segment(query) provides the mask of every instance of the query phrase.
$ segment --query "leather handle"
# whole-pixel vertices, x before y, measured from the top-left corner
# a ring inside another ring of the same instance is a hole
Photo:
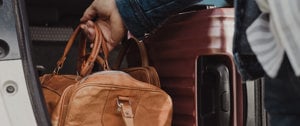
[[[81,41],[81,47],[82,47],[79,51],[78,72],[79,71],[80,76],[85,76],[91,73],[95,61],[97,61],[102,66],[104,70],[108,70],[110,69],[108,63],[108,56],[109,52],[107,47],[107,43],[103,36],[103,35],[100,28],[96,26],[95,25],[96,37],[93,44],[93,48],[91,52],[87,56],[86,53],[86,45],[87,41]],[[103,54],[103,58],[100,57],[99,54],[101,51]],[[87,58],[80,58],[82,57],[89,57]],[[98,49],[94,51],[94,48]]]
[[[100,27],[96,27],[96,37],[99,37],[100,44],[95,45],[95,43],[94,42],[93,46],[100,46],[98,51],[94,53],[87,53],[86,49],[86,45],[87,41],[85,40],[80,41],[79,56],[77,66],[77,70],[78,70],[80,75],[83,76],[85,76],[90,73],[93,67],[95,61],[96,62],[105,70],[110,70],[109,63],[108,65],[108,60],[109,52],[107,47],[107,43],[102,34],[101,29],[98,28]],[[91,67],[83,68],[85,65],[86,64],[90,64]],[[99,55],[100,51],[103,55],[103,58],[100,56]],[[88,59],[91,58],[91,57],[96,59]],[[97,34],[98,33],[100,34]]]
[[[141,62],[141,66],[149,66],[148,56],[146,48],[143,42],[142,41],[138,41],[138,40],[134,38],[130,38],[124,42],[122,47],[120,51],[116,61],[113,67],[113,69],[119,69],[122,62],[126,54],[129,49],[129,48],[131,45],[131,44],[135,43],[138,47],[140,54]]]
[[[104,38],[99,27],[95,26],[95,34],[96,32],[95,38],[93,41],[94,45],[90,54],[86,61],[82,61],[81,65],[80,67],[77,67],[77,71],[78,70],[80,75],[82,76],[86,76],[91,70],[102,45],[101,43],[103,43],[104,39]],[[78,25],[70,37],[68,41],[64,50],[64,52],[60,59],[57,61],[57,65],[53,73],[58,75],[58,71],[63,67],[63,65],[72,46],[75,41],[76,37],[78,36],[81,31],[80,25]],[[86,46],[87,37],[83,34],[82,33],[82,37],[80,40],[79,50],[79,54],[80,56],[85,55],[86,51]],[[81,61],[78,60],[78,62],[81,62]]]
[[[111,70],[109,66],[108,61],[107,59],[103,59],[102,57],[98,55],[96,58],[96,61],[95,62],[99,64],[103,69],[103,70],[108,71],[106,70]],[[83,57],[82,55],[79,60],[86,60],[88,58],[90,54],[87,54]],[[79,62],[78,65],[78,67],[81,67],[81,63],[83,62]]]
[[[61,68],[62,68],[68,53],[69,53],[70,50],[75,40],[79,33],[80,29],[80,27],[77,27],[72,34],[67,43],[62,56],[61,57],[57,62],[57,65],[54,71],[54,72],[56,75]]]

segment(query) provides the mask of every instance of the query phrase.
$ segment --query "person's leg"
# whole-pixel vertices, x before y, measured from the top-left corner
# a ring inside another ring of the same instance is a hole
[[[267,112],[268,112],[270,119],[269,117],[270,126],[300,126],[300,78],[295,76],[293,71],[286,57],[285,57],[284,61],[276,78],[273,78],[265,77],[265,86],[264,90],[265,94],[264,101],[265,99],[265,107]]]

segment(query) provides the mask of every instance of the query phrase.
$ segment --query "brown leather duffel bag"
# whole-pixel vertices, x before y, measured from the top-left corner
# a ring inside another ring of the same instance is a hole
[[[106,70],[107,71],[98,72],[87,76],[75,84],[68,86],[64,91],[52,115],[52,125],[57,126],[110,126],[153,126],[170,126],[172,118],[172,101],[169,95],[165,93],[162,89],[153,85],[148,82],[152,76],[147,76],[145,82],[140,81],[129,75],[133,72],[126,73],[122,71]],[[97,59],[103,68],[109,68],[107,62],[107,58],[102,58],[98,56]],[[104,49],[106,45],[104,41],[101,49]],[[145,72],[141,72],[140,76],[144,76]],[[107,57],[106,52],[103,57]]]
[[[52,117],[53,122],[57,122],[53,120],[65,120],[64,116],[73,115],[72,113],[60,115],[55,114],[61,111],[65,108],[60,108],[61,106],[57,105],[59,100],[66,99],[70,99],[65,97],[61,98],[64,92],[69,92],[65,89],[68,87],[75,87],[76,83],[89,74],[95,62],[99,63],[106,71],[110,69],[107,62],[108,53],[107,49],[106,44],[102,36],[100,29],[96,29],[96,38],[94,41],[94,46],[91,53],[86,53],[86,43],[85,39],[80,40],[79,54],[78,65],[77,69],[80,75],[64,75],[58,74],[59,69],[61,69],[69,51],[76,37],[80,31],[79,27],[75,29],[75,30],[67,44],[65,49],[63,55],[57,63],[57,67],[52,74],[46,74],[40,77],[44,95],[49,113]],[[140,108],[146,108],[142,113],[149,111],[150,116],[135,118],[139,123],[134,122],[134,124],[139,124],[145,121],[146,117],[150,117],[159,125],[170,125],[171,121],[172,109],[172,103],[170,97],[160,89],[156,87],[151,85],[149,91],[158,92],[159,96],[158,100],[165,98],[165,100],[159,102],[166,104],[165,105],[153,107],[151,104],[159,105],[156,100],[149,99],[148,103],[152,103],[147,107],[146,107],[142,103]],[[145,48],[142,44],[139,48],[141,52],[142,60],[147,65],[143,65],[140,67],[128,68],[123,70],[135,78],[134,79],[127,75],[129,79],[135,81],[131,84],[144,84],[148,85],[153,84],[159,87],[159,79],[156,71],[152,66],[150,70],[147,68],[151,66],[148,65],[147,57],[142,56],[146,54]],[[103,123],[108,125],[112,122],[114,122],[122,124],[122,120],[116,120],[112,118],[115,121],[108,120]],[[123,77],[118,77],[119,75],[112,77],[117,79],[111,81],[113,82],[118,81],[123,82]],[[133,115],[135,113],[140,116],[136,106],[132,106],[135,111],[133,111]],[[79,116],[86,117],[84,111],[78,111]],[[54,108],[58,108],[62,109],[53,114],[52,113]],[[104,58],[98,56],[101,48]],[[72,101],[88,104],[80,100],[74,100]],[[130,92],[132,91],[130,84],[126,86],[131,90],[126,90]],[[82,122],[82,125],[90,125],[90,123]],[[88,105],[80,109],[90,108]],[[52,125],[59,125],[62,123],[55,123]],[[136,88],[139,89],[144,90],[142,85],[142,87]],[[97,111],[97,109],[89,109],[92,111]],[[133,101],[139,101],[142,99],[140,98]],[[91,124],[98,124],[97,121]],[[106,103],[102,101],[100,105]],[[158,116],[154,118],[150,115]],[[121,97],[120,96],[121,100],[126,97]],[[99,95],[102,95],[100,90]],[[140,80],[140,81],[134,80],[136,79]],[[141,81],[145,82],[146,83],[139,82]],[[88,97],[86,100],[90,100]],[[69,106],[73,106],[71,103]],[[92,118],[98,118],[97,116]],[[125,125],[131,125],[130,123]],[[161,97],[160,95],[165,95]],[[128,119],[125,120],[130,120],[130,118]],[[146,86],[147,88],[150,86]],[[135,98],[139,96],[135,96]]]
[[[101,44],[103,42],[103,38],[101,33],[100,32],[98,28],[96,31],[96,37],[94,41],[94,45],[91,51],[90,55],[84,63],[80,63],[80,70],[77,72],[81,75],[65,75],[59,74],[59,70],[62,68],[68,53],[70,50],[77,36],[79,35],[80,31],[80,27],[77,27],[71,36],[64,50],[64,52],[61,58],[57,61],[57,65],[53,73],[43,75],[39,78],[43,90],[43,94],[45,99],[49,115],[51,115],[53,110],[56,106],[56,105],[59,100],[62,93],[68,86],[76,83],[83,77],[90,73],[96,60],[96,56],[97,56],[100,50]],[[84,35],[80,43],[85,43],[86,39],[85,41]],[[82,48],[81,55],[85,54],[85,49]]]
[[[52,124],[55,126],[125,126],[170,126],[172,117],[172,101],[168,94],[167,94],[159,88],[155,86],[139,81],[133,78],[128,74],[121,71],[103,71],[101,72],[95,73],[84,78],[79,82],[74,85],[69,86],[64,92],[59,102],[52,115]]]

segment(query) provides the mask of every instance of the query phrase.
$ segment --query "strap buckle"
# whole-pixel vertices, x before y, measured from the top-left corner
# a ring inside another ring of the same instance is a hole
[[[117,100],[117,111],[122,113],[122,117],[123,116],[126,118],[133,118],[134,116],[132,110],[130,99],[131,98],[127,97],[119,96]]]

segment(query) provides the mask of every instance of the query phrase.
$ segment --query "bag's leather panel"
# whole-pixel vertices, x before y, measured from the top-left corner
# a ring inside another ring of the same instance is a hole
[[[77,83],[77,81],[81,79],[81,77],[80,76],[72,75],[61,75],[49,74],[45,74],[39,78],[41,82],[43,90],[43,94],[46,101],[47,108],[50,115],[52,114],[52,112],[56,106],[57,102],[58,102],[65,88],[66,88],[70,85]]]
[[[63,53],[61,57],[57,62],[57,66],[52,74],[46,74],[42,76],[39,78],[40,80],[48,111],[48,112],[51,116],[53,110],[56,106],[57,103],[60,98],[63,91],[70,85],[77,83],[77,81],[81,79],[81,76],[77,75],[61,75],[58,73],[59,71],[63,66],[69,52],[76,38],[79,35],[81,28],[78,26],[72,34],[66,45]],[[82,69],[78,69],[80,75],[85,76],[88,74],[93,67],[93,63],[96,61],[96,56],[97,56],[99,52],[101,47],[101,42],[102,44],[104,40],[101,33],[99,28],[95,28],[96,30],[95,44],[98,45],[93,47],[91,55],[89,56],[87,61],[85,65],[82,63],[78,65],[82,67]],[[82,43],[80,46],[82,47],[80,50],[85,53],[85,47]],[[85,44],[86,41],[84,36],[83,35],[81,42]]]
[[[147,50],[143,42],[133,38],[131,38],[126,41],[122,43],[122,48],[121,48],[117,59],[114,64],[113,69],[120,69],[120,68],[122,61],[125,57],[126,54],[128,57],[128,52],[131,50],[137,50],[139,55],[139,59],[140,65],[132,66],[122,69],[122,71],[123,71],[130,74],[133,77],[138,80],[155,85],[155,86],[160,87],[160,80],[156,70],[154,67],[149,65],[148,54]]]
[[[122,118],[122,114],[118,110],[117,101],[118,97],[128,97],[132,109],[134,125],[137,126],[170,126],[172,117],[172,102],[170,97],[163,91],[157,87],[137,80],[125,73],[120,71],[103,71],[88,76],[78,83],[67,88],[64,93],[52,115],[52,124],[55,126],[84,126],[82,125],[91,126],[126,126]]]
[[[146,66],[142,67],[136,67],[124,69],[121,70],[129,74],[134,78],[140,81],[141,81],[151,84],[155,86],[160,87],[160,82],[159,77],[155,68],[150,66]]]

